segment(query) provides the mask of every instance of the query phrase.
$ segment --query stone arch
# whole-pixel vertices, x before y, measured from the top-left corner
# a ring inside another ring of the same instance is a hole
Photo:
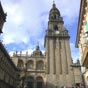
[[[44,82],[42,77],[41,76],[37,76],[39,77],[36,77],[36,88],[44,88]]]
[[[34,61],[33,60],[29,60],[28,62],[27,60],[27,68],[29,69],[33,69],[34,65]]]
[[[54,25],[54,30],[58,30],[58,26],[56,25]]]
[[[44,68],[44,61],[37,61],[36,65],[36,69],[39,70],[43,70]]]
[[[22,70],[24,66],[24,64],[23,60],[19,59],[18,62],[17,67]]]
[[[27,88],[34,88],[34,77],[30,76],[27,78]]]

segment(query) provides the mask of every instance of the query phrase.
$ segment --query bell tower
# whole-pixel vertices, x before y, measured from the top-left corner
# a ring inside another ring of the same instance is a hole
[[[60,30],[59,26],[60,28],[63,24],[64,23],[62,18],[60,14],[60,12],[56,7],[55,3],[53,3],[52,8],[50,11],[49,16],[48,29],[52,30],[53,31],[60,31]]]
[[[62,17],[61,16],[60,12],[57,8],[55,3],[54,2],[50,11],[49,16],[48,26],[46,32],[45,41],[46,57],[47,64],[46,67],[47,78],[46,79],[47,84],[47,88],[60,88],[64,86],[69,86],[67,85],[72,86],[74,83],[74,77],[71,65],[72,63],[70,48],[69,37],[70,39],[69,33],[68,35],[68,30],[65,30],[67,29],[63,26],[64,22]]]

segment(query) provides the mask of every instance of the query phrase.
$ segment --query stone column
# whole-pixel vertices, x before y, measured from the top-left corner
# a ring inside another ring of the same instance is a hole
[[[62,85],[66,85],[66,68],[67,70],[66,65],[66,61],[65,50],[64,43],[64,39],[62,37],[61,42],[61,58],[62,64],[61,62],[62,68],[62,77],[61,82],[62,80]]]
[[[54,74],[56,74],[56,59],[55,55],[56,43],[56,39],[53,39],[53,64]]]
[[[50,58],[49,56],[50,60],[50,74],[54,74],[54,54],[53,43],[53,39],[50,39],[50,45],[49,43],[50,49],[49,47]]]
[[[70,46],[69,39],[67,39],[65,40],[66,50],[67,57],[68,69],[68,74],[69,76],[68,77],[69,81],[68,79],[68,84],[71,84],[69,85],[74,84],[74,71],[73,71],[71,66],[72,64],[72,59],[71,55]],[[71,77],[71,78],[70,79],[70,77]]]
[[[61,42],[61,54],[62,66],[62,74],[66,74],[66,69],[67,71],[66,64],[66,59],[65,52],[64,39],[62,39]]]
[[[61,62],[62,64],[61,59],[61,54],[60,49],[61,51],[60,42],[60,41],[57,37],[56,42],[55,54],[56,66],[56,74],[59,79],[59,75],[62,74],[62,69]]]
[[[49,42],[49,38],[46,38],[46,64],[47,62],[46,67],[46,73],[49,74],[50,72],[50,61],[49,54],[50,56],[49,51],[49,47],[50,49]]]

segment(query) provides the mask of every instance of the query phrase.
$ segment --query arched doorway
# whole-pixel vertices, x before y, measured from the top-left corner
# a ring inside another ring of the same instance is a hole
[[[27,82],[27,88],[34,88],[34,77],[30,77],[32,76],[28,77]]]
[[[39,77],[36,78],[36,88],[43,88],[44,86],[43,78],[39,76]]]

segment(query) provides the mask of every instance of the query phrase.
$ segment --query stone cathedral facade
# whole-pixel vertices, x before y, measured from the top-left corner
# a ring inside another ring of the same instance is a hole
[[[44,55],[40,49],[39,45],[36,46],[36,48],[30,56],[27,52],[25,55],[20,52],[20,54],[16,53],[18,52],[14,53],[14,54],[12,58],[15,64],[20,70],[19,74],[21,79],[19,83],[20,88],[21,87],[34,88],[58,88],[69,87],[80,86],[82,84],[82,80],[81,69],[79,60],[78,59],[76,63],[73,63],[71,56],[70,45],[69,41],[70,37],[68,33],[68,30],[63,26],[64,22],[61,16],[60,12],[56,7],[55,3],[53,3],[52,7],[49,13],[49,17],[48,26],[46,32],[44,45],[45,49],[45,53]]]

